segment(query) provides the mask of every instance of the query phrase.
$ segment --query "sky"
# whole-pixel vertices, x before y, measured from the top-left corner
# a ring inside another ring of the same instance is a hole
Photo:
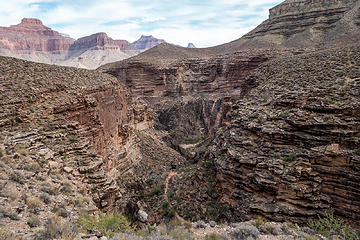
[[[8,26],[17,24],[25,17],[39,18],[47,26],[59,32],[68,34],[75,39],[99,32],[106,32],[112,39],[125,39],[131,42],[135,41],[142,35],[152,35],[157,38],[164,39],[170,43],[186,46],[191,42],[197,47],[210,47],[238,39],[268,18],[268,9],[282,2],[278,0],[180,0],[1,0],[0,17],[0,26]]]

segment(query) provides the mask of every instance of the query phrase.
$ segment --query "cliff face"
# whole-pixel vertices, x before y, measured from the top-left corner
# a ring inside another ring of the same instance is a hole
[[[153,125],[153,114],[142,101],[134,101],[124,87],[114,77],[91,71],[28,62],[11,58],[0,57],[1,85],[3,91],[0,95],[1,104],[0,125],[0,149],[1,153],[0,188],[5,193],[4,186],[11,186],[13,192],[1,196],[1,205],[11,213],[15,207],[21,208],[21,221],[12,220],[6,223],[7,229],[24,229],[15,236],[18,240],[23,236],[33,236],[34,232],[26,223],[34,215],[26,206],[26,198],[48,194],[41,211],[38,216],[45,220],[52,215],[51,210],[57,206],[56,201],[61,202],[69,222],[75,216],[94,207],[91,203],[92,198],[99,209],[111,210],[119,206],[115,204],[123,195],[125,178],[133,176],[132,169],[139,165],[142,159],[140,152],[138,132]],[[19,179],[24,176],[24,180],[10,180],[13,173]],[[21,192],[25,198],[17,197],[17,192]],[[54,190],[43,190],[49,187]],[[86,203],[81,202],[86,198]],[[62,189],[66,185],[68,189]],[[75,199],[79,200],[75,205]]]
[[[81,38],[75,41],[73,45],[71,46],[70,50],[72,50],[90,49],[90,48],[98,50],[103,49],[101,50],[110,49],[121,49],[118,45],[114,40],[107,36],[107,34],[103,32],[99,33],[97,33],[92,35]]]
[[[73,44],[74,40],[64,37],[57,32],[43,25],[41,21],[37,19],[24,18],[21,23],[17,25],[13,25],[9,27],[0,27],[0,48],[8,49],[13,51],[18,50],[31,50],[48,52],[55,51],[65,51],[69,49],[72,44]]]
[[[359,10],[359,3],[354,0],[309,0],[307,1],[286,1],[269,10],[269,19],[265,21],[243,38],[247,39],[264,40],[272,43],[279,44],[290,47],[304,47],[311,48],[322,47],[329,44],[336,40],[344,41],[351,36],[356,36],[359,32],[358,24],[360,19],[357,13]],[[345,31],[349,36],[343,35]]]
[[[133,61],[125,62],[117,67],[103,67],[104,71],[113,75],[129,87],[133,95],[140,96],[155,100],[167,96],[173,97],[191,94],[223,92],[235,90],[242,86],[243,80],[249,72],[257,67],[262,63],[274,56],[275,52],[265,51],[252,55],[246,52],[228,56],[221,56],[210,59],[192,58],[179,61],[167,66],[158,66],[142,61]]]
[[[232,119],[230,125],[217,133],[208,153],[214,161],[217,171],[217,178],[221,185],[221,201],[242,210],[248,216],[262,215],[275,220],[307,221],[311,217],[331,210],[353,223],[360,221],[359,182],[360,157],[359,98],[359,81],[360,71],[357,61],[360,56],[360,46],[343,49],[330,50],[315,54],[307,54],[302,56],[271,61],[255,71],[248,79],[257,86],[242,100],[233,105]]]

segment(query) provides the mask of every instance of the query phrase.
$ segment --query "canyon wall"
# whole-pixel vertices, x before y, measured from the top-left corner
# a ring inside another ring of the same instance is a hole
[[[233,104],[232,119],[229,125],[218,132],[209,148],[208,155],[214,160],[217,171],[216,175],[221,185],[221,201],[242,210],[245,215],[255,217],[259,215],[278,221],[306,222],[311,217],[333,211],[337,215],[342,217],[355,226],[360,219],[360,196],[359,187],[360,177],[359,172],[360,166],[359,89],[360,68],[356,63],[360,56],[360,46],[355,46],[344,49],[334,50],[271,61],[256,70],[248,79],[257,85],[245,98]]]

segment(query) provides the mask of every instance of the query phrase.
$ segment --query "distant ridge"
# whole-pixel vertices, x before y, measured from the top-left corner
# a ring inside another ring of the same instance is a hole
[[[0,55],[14,57],[37,62],[85,68],[94,69],[104,64],[125,59],[136,55],[166,41],[151,36],[146,36],[142,35],[138,40],[132,43],[125,40],[114,40],[103,32],[97,33],[74,40],[67,34],[55,31],[48,27],[44,26],[41,20],[33,18],[23,18],[20,24],[7,27],[0,27]]]

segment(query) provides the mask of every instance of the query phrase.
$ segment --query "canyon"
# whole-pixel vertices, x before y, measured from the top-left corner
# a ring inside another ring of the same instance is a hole
[[[148,213],[147,224],[169,222],[173,217],[194,222],[199,220],[232,223],[262,217],[272,221],[285,222],[306,226],[308,221],[331,212],[356,229],[360,228],[360,151],[360,88],[359,1],[345,0],[288,0],[269,10],[269,18],[244,37],[229,43],[207,49],[185,48],[166,43],[157,45],[145,36],[135,45],[106,38],[105,32],[83,38],[70,45],[65,41],[54,45],[60,49],[67,47],[76,51],[95,45],[102,50],[154,47],[132,58],[106,64],[93,71],[35,63],[8,57],[0,57],[1,101],[0,134],[1,165],[0,180],[3,223],[16,238],[34,238],[39,234],[27,222],[36,216],[42,222],[48,221],[48,215],[54,214],[59,224],[74,223],[79,215],[96,211],[124,213],[134,225],[143,226],[137,214],[140,210]],[[46,35],[49,29],[40,28],[45,36],[60,38],[56,33]],[[34,207],[30,200],[34,197],[40,199],[40,206]],[[34,20],[25,20],[32,24],[40,24]]]
[[[137,41],[130,43],[125,40],[114,40],[105,33],[101,32],[75,40],[66,35],[53,30],[51,28],[44,26],[41,20],[32,18],[23,18],[20,24],[7,27],[0,27],[0,55],[14,57],[37,62],[90,69],[94,69],[104,64],[125,59],[138,54],[157,45],[166,42],[161,39],[157,39],[152,36],[146,36],[142,35]]]

